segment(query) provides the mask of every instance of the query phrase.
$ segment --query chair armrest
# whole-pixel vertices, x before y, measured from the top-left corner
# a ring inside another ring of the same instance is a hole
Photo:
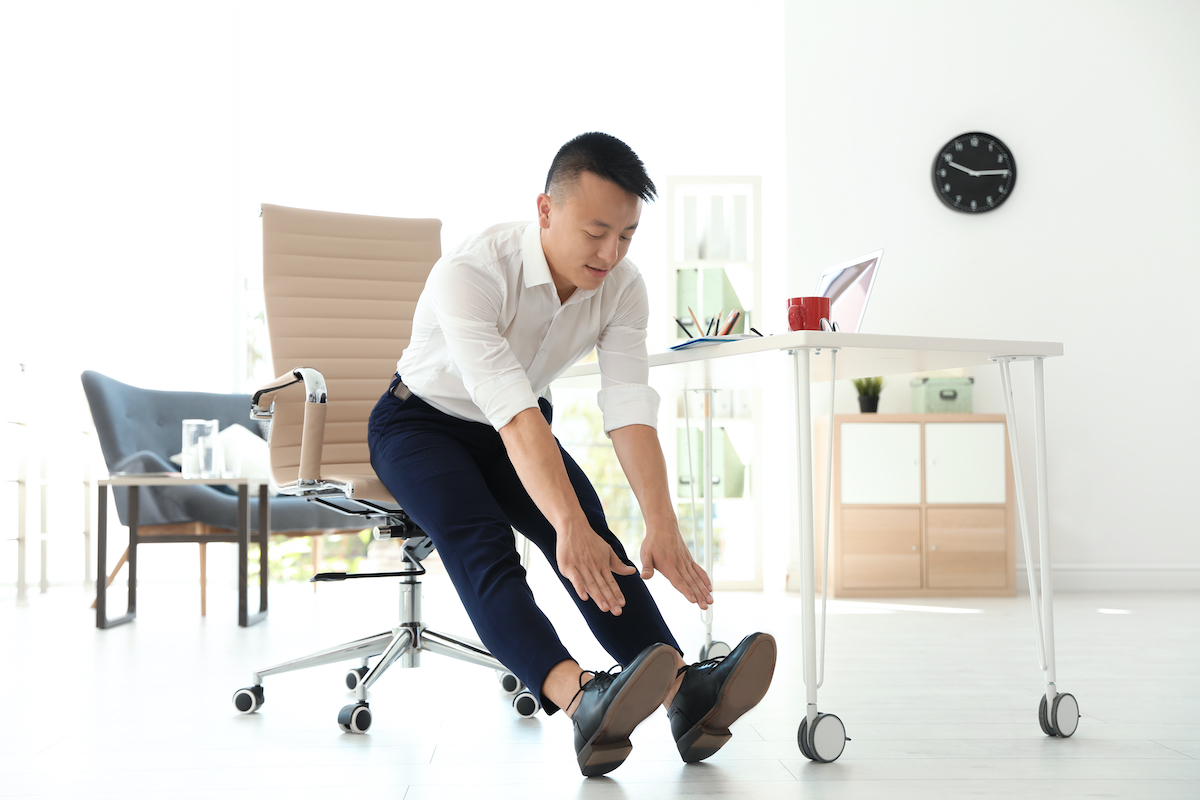
[[[275,395],[285,389],[300,384],[304,384],[306,395],[306,402],[322,404],[327,403],[327,393],[325,380],[319,371],[311,368],[299,367],[273,380],[263,387],[255,391],[252,397],[251,419],[271,419]]]
[[[277,378],[252,394],[251,419],[269,419],[273,418],[275,397],[281,392],[302,384],[305,392],[303,426],[300,450],[300,461],[297,484],[303,486],[319,483],[327,405],[327,391],[325,379],[320,372],[312,368],[298,367]]]
[[[112,466],[109,474],[126,473],[142,474],[146,473],[169,472],[179,472],[179,467],[165,459],[160,454],[147,450],[141,450],[128,455]]]

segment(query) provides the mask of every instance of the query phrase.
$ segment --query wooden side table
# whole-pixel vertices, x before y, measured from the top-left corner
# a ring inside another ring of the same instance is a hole
[[[120,474],[98,481],[98,515],[96,627],[105,629],[132,621],[136,615],[137,549],[138,544],[188,542],[236,542],[238,546],[238,588],[239,594],[238,625],[245,628],[265,619],[268,611],[268,545],[270,521],[268,486],[266,482],[250,478],[185,478],[181,475],[147,474]],[[183,485],[224,485],[236,487],[238,499],[238,527],[236,531],[223,534],[138,535],[138,488],[145,486],[179,486]],[[107,494],[109,486],[129,488],[128,606],[125,615],[113,618],[107,617]],[[251,526],[249,492],[251,485],[258,487],[258,538],[260,549],[259,609],[250,615],[248,605],[248,564]]]

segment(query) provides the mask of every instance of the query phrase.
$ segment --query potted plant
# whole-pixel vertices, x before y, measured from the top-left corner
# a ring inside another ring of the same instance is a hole
[[[858,393],[858,402],[861,413],[875,413],[878,409],[879,397],[884,384],[883,377],[858,378],[852,381]]]

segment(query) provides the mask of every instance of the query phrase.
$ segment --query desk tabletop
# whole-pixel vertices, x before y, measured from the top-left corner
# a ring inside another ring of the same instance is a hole
[[[987,365],[990,359],[1001,356],[1054,358],[1063,354],[1062,343],[905,336],[819,331],[794,332],[654,354],[649,357],[653,384],[665,380],[679,389],[693,389],[759,385],[766,373],[791,369],[780,352],[795,349],[809,349],[815,352],[811,362],[812,380],[816,382],[828,381],[830,376],[830,350],[837,348],[836,376],[838,380]],[[572,366],[553,385],[573,388],[590,388],[598,385],[598,364],[589,363]]]

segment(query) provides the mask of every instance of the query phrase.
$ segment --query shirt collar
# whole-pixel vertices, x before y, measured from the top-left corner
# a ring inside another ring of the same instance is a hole
[[[540,240],[540,226],[536,221],[526,227],[522,240],[522,251],[524,282],[524,286],[528,288],[552,282],[552,276]]]
[[[524,281],[525,288],[529,288],[549,284],[551,291],[557,293],[541,242],[540,233],[542,227],[535,221],[527,226],[522,236],[522,254]],[[598,290],[594,289],[587,290],[576,288],[564,305],[581,302],[595,295]]]

